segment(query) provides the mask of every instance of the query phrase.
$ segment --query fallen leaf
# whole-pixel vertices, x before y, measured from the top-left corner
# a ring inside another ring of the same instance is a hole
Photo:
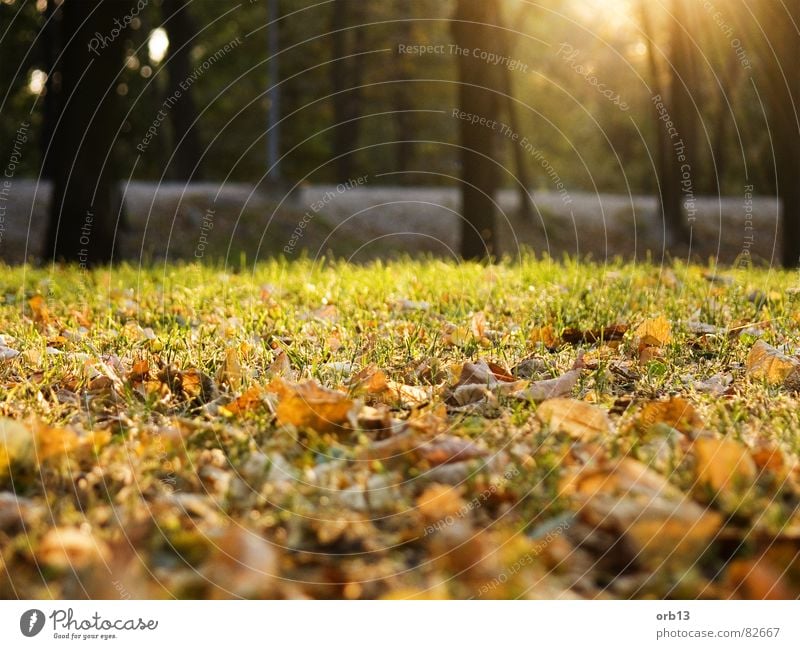
[[[450,435],[441,435],[420,445],[416,450],[422,460],[433,466],[484,457],[488,455],[486,451],[480,448],[470,441],[462,438]]]
[[[665,563],[690,566],[708,546],[721,526],[722,520],[717,513],[700,506],[660,475],[634,459],[625,458],[617,461],[603,463],[599,466],[586,466],[562,485],[562,494],[570,496],[579,504],[581,517],[592,526],[605,530],[622,539],[632,559],[648,567],[662,569]]]
[[[586,330],[582,330],[572,327],[565,328],[561,336],[562,341],[569,344],[577,344],[582,342],[589,343],[618,341],[623,339],[625,334],[628,330],[628,326],[624,324],[615,324],[610,326],[594,329]]]
[[[348,420],[355,403],[343,393],[325,388],[311,380],[296,384],[290,384],[279,378],[273,381],[267,389],[278,394],[279,400],[276,412],[277,424],[282,425],[291,425],[313,429],[318,432],[338,431]]]
[[[230,526],[218,532],[213,532],[209,535],[213,545],[212,551],[199,570],[211,586],[210,599],[253,598],[274,598],[278,595],[279,556],[274,546],[256,532],[237,526]]]
[[[758,340],[751,349],[748,355],[746,363],[746,372],[752,379],[762,380],[771,385],[792,384],[800,377],[800,361],[785,355],[775,348],[769,345],[762,340]]]
[[[218,383],[228,386],[232,390],[240,390],[245,378],[245,374],[240,361],[238,348],[230,347],[225,350],[225,355],[224,360],[217,373],[217,379]]]
[[[634,335],[638,340],[640,346],[648,346],[661,347],[672,341],[672,330],[670,322],[663,316],[658,316],[654,318],[648,319],[641,323],[634,333]]]
[[[235,415],[253,411],[264,405],[264,389],[259,386],[252,386],[233,401],[224,406],[225,410]]]
[[[658,423],[663,423],[684,433],[689,433],[702,427],[702,421],[691,403],[685,399],[678,397],[674,397],[664,401],[653,401],[644,405],[637,419],[637,425],[641,431],[646,432]]]
[[[574,399],[556,398],[547,400],[540,404],[536,412],[537,418],[543,423],[547,424],[552,430],[562,432],[579,439],[585,439],[610,432],[611,426],[606,411],[599,407]]]
[[[72,527],[62,527],[49,530],[42,539],[36,551],[38,561],[52,568],[63,570],[70,569],[79,570],[99,561],[106,561],[110,556],[109,549],[105,543],[88,532]]]
[[[800,594],[788,585],[784,579],[785,569],[775,565],[764,555],[756,559],[742,559],[733,561],[728,568],[725,579],[726,585],[731,591],[742,599],[753,600],[783,600],[796,599]]]
[[[50,319],[50,315],[44,299],[42,295],[36,295],[29,299],[28,304],[32,313],[34,322],[37,324],[46,324]]]
[[[433,521],[445,519],[449,516],[456,516],[461,512],[465,512],[465,502],[461,497],[458,489],[451,486],[438,484],[433,484],[425,489],[416,500],[416,504],[420,514],[428,521]]]
[[[534,344],[541,344],[548,349],[554,349],[558,347],[559,340],[556,336],[553,326],[549,325],[539,327],[534,327],[531,331],[529,338],[530,342]]]
[[[531,383],[528,387],[513,393],[513,397],[538,403],[551,399],[568,396],[577,384],[581,374],[580,369],[572,369],[561,376],[556,378],[537,381]]]
[[[731,489],[745,489],[751,487],[759,472],[747,447],[736,440],[730,439],[721,439],[700,437],[693,444],[693,449],[697,482],[709,486],[714,492],[719,493]]]

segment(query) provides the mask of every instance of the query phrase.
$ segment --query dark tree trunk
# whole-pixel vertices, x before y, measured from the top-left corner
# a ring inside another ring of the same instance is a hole
[[[775,25],[779,32],[773,42],[777,52],[779,67],[773,71],[773,86],[775,90],[771,95],[771,120],[775,125],[776,160],[777,164],[776,177],[779,197],[782,205],[782,262],[785,267],[800,267],[800,124],[797,119],[800,108],[800,78],[795,69],[800,51],[800,34],[797,29],[800,24],[800,0],[785,0],[784,4],[776,3],[770,8],[778,14],[767,24]]]
[[[115,225],[120,212],[120,198],[117,190],[112,151],[120,121],[119,96],[116,91],[118,76],[122,69],[126,29],[119,30],[115,18],[121,25],[134,6],[132,0],[99,0],[90,11],[82,0],[65,0],[60,9],[62,13],[62,95],[64,99],[59,123],[53,135],[53,192],[45,254],[56,261],[76,262],[88,266],[110,261],[112,257]],[[97,33],[104,39],[99,43]]]
[[[43,16],[44,24],[39,40],[41,44],[43,61],[47,77],[43,102],[41,150],[42,162],[41,174],[43,178],[52,179],[53,175],[52,155],[47,155],[48,147],[50,147],[59,113],[60,99],[60,85],[55,67],[60,43],[60,15],[57,11],[55,0],[48,0]]]
[[[166,61],[169,82],[167,97],[173,96],[176,92],[180,92],[180,99],[174,104],[169,112],[170,122],[172,126],[175,151],[170,165],[167,171],[167,177],[177,180],[199,180],[203,178],[201,165],[202,159],[202,149],[199,141],[197,119],[198,115],[193,88],[182,89],[180,84],[188,79],[192,71],[190,55],[193,41],[197,32],[188,0],[163,0],[162,13],[170,40],[170,49]]]
[[[532,221],[534,217],[533,205],[530,192],[531,184],[524,149],[516,142],[510,139],[518,183],[517,189],[519,198],[519,213],[527,220]],[[508,125],[514,133],[521,136],[520,124],[518,117],[517,105],[514,99],[514,89],[511,77],[511,69],[507,66],[503,66],[500,72]],[[503,56],[511,56],[513,49],[508,33],[503,30],[498,30],[498,41],[501,45],[500,52]]]
[[[653,110],[656,130],[657,169],[661,214],[665,224],[667,245],[689,242],[689,233],[685,223],[681,198],[680,169],[671,140],[656,106]],[[648,42],[647,47],[648,63],[654,95],[660,96],[662,103],[670,110],[671,103],[663,88],[660,69],[656,56],[654,44],[654,35],[647,6],[647,0],[641,0],[640,5],[642,28]]]
[[[356,45],[359,31],[350,27],[361,23],[365,9],[365,3],[348,0],[334,0],[331,6],[332,57],[331,76],[333,95],[334,124],[332,153],[335,160],[335,173],[337,182],[346,182],[354,176],[355,154],[351,152],[357,147],[360,131],[360,120],[362,93],[360,87],[362,78],[363,62],[360,58],[350,58],[356,51]]]
[[[494,199],[499,183],[496,155],[496,132],[489,126],[476,123],[462,115],[459,121],[461,173],[461,198],[462,226],[461,255],[466,259],[492,258],[498,251]],[[490,123],[498,119],[500,107],[498,68],[468,54],[460,54],[458,58],[459,80],[458,93],[460,111],[485,119]],[[465,51],[473,52],[476,47],[484,48],[494,39],[498,15],[497,0],[458,0],[453,23],[454,42]]]
[[[414,105],[412,93],[414,85],[410,80],[413,76],[413,64],[410,57],[396,52],[395,57],[395,64],[398,83],[393,84],[392,88],[394,113],[393,118],[395,130],[395,152],[394,171],[405,172],[410,171],[414,160],[414,119],[413,114],[408,112]],[[401,43],[409,43],[414,42],[412,23],[407,21],[400,21],[397,26],[397,41]],[[413,178],[402,172],[398,177],[402,183],[410,183]]]

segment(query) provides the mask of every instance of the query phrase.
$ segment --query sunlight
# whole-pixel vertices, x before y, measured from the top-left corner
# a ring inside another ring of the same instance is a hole
[[[37,95],[41,93],[47,80],[47,75],[43,70],[35,69],[31,72],[28,85],[28,89],[31,94]]]
[[[166,54],[169,46],[169,39],[165,30],[159,27],[151,32],[148,41],[148,56],[155,65],[161,62]]]
[[[573,5],[577,14],[586,22],[593,26],[614,31],[629,29],[632,23],[636,18],[635,14],[636,8],[633,0],[576,0]]]

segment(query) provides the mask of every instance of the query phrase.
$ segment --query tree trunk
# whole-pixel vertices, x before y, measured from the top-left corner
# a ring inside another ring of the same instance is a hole
[[[782,205],[782,262],[785,267],[800,267],[800,125],[797,112],[800,108],[800,77],[795,70],[800,49],[800,34],[797,29],[800,24],[800,0],[786,0],[783,6],[774,7],[778,14],[772,24],[777,25],[780,32],[774,42],[778,54],[780,67],[774,71],[775,76],[773,100],[771,104],[776,133],[774,139],[776,150],[778,195]]]
[[[64,99],[58,126],[53,135],[53,192],[45,253],[55,261],[79,262],[83,267],[107,262],[112,259],[115,225],[119,215],[120,203],[112,151],[120,120],[119,97],[116,91],[118,76],[122,69],[126,29],[118,29],[133,8],[133,0],[99,0],[90,11],[82,0],[65,0],[62,5],[62,91]]]
[[[532,222],[534,218],[534,207],[531,195],[531,183],[528,171],[526,155],[521,146],[517,142],[510,140],[516,170],[519,207],[520,215]],[[518,117],[517,105],[514,99],[514,88],[511,76],[512,72],[508,66],[503,66],[500,72],[502,84],[502,90],[504,94],[505,110],[509,126],[514,133],[521,136],[520,124]],[[510,57],[513,51],[508,32],[497,29],[501,55]],[[522,8],[519,15],[522,15],[526,8]]]
[[[666,229],[667,244],[687,243],[690,237],[684,219],[681,197],[680,172],[670,136],[665,128],[658,110],[654,107],[654,115],[656,122],[657,169],[659,189],[661,213]],[[660,67],[657,60],[654,44],[654,32],[652,28],[646,0],[641,0],[640,5],[642,28],[648,42],[647,47],[648,63],[654,91],[669,111],[671,103],[663,89],[660,76]]]
[[[41,153],[42,165],[41,174],[43,178],[53,179],[53,172],[52,155],[47,155],[48,148],[51,144],[59,112],[60,96],[60,84],[56,81],[58,76],[55,67],[58,54],[60,38],[59,30],[60,26],[60,17],[57,13],[57,7],[54,0],[47,0],[45,11],[43,15],[44,25],[39,38],[42,49],[42,57],[47,75],[42,112],[42,124]]]
[[[202,149],[199,141],[197,120],[198,114],[192,86],[185,90],[179,85],[188,79],[192,71],[191,60],[191,48],[197,30],[191,14],[190,4],[185,0],[163,0],[162,15],[169,35],[170,47],[166,62],[169,80],[167,98],[179,91],[180,97],[169,110],[170,121],[173,130],[174,152],[171,163],[167,171],[167,177],[177,180],[202,180]]]
[[[394,112],[393,119],[395,130],[395,151],[394,170],[402,173],[398,177],[401,183],[410,184],[414,179],[404,172],[410,171],[414,160],[414,114],[407,112],[415,106],[412,94],[414,84],[410,81],[413,77],[413,64],[411,57],[397,52],[394,56],[397,83],[392,84],[393,108]],[[414,42],[414,35],[411,21],[402,21],[397,24],[397,42],[408,43]]]
[[[362,77],[363,60],[347,58],[356,52],[358,29],[349,29],[355,24],[359,24],[363,19],[365,8],[364,3],[350,0],[333,0],[331,7],[332,15],[331,19],[332,49],[331,80],[334,94],[332,98],[334,114],[333,144],[332,151],[334,162],[336,181],[342,183],[346,182],[354,176],[354,168],[355,154],[351,152],[357,147],[360,132],[361,92],[360,86]]]
[[[466,259],[492,258],[497,252],[497,230],[494,199],[499,183],[496,158],[496,132],[486,124],[476,123],[472,116],[492,122],[498,119],[500,106],[498,90],[501,86],[497,68],[470,54],[476,47],[484,48],[493,41],[498,13],[497,0],[458,0],[453,25],[453,33],[456,45],[461,49],[457,55],[459,74],[459,106],[462,113],[459,121],[461,173],[461,200],[462,224],[461,255]]]

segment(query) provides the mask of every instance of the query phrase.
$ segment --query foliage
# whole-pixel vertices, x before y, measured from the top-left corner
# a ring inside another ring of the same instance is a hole
[[[525,258],[518,263],[454,265],[434,260],[357,266],[323,260],[273,261],[249,270],[176,265],[148,271],[124,265],[111,270],[3,268],[0,277],[0,595],[23,597],[488,597],[797,597],[800,573],[795,552],[798,532],[798,394],[790,378],[797,361],[800,306],[795,274],[738,269],[723,276],[698,266],[592,265]]]

